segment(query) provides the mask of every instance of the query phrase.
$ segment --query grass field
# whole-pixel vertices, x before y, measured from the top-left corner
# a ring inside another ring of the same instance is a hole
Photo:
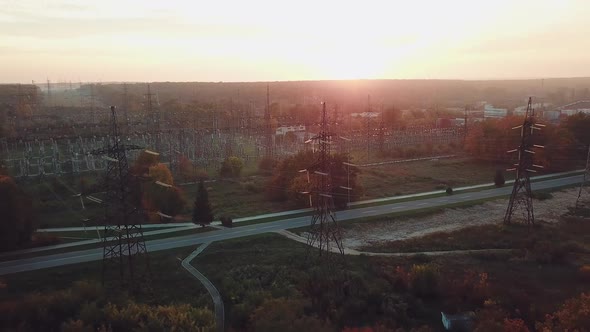
[[[417,193],[444,189],[448,186],[457,187],[492,182],[497,168],[504,168],[504,165],[495,165],[474,161],[468,158],[456,158],[452,159],[429,160],[362,168],[359,177],[359,181],[364,190],[362,200]],[[209,196],[216,218],[224,215],[236,218],[289,210],[299,208],[291,202],[270,202],[265,193],[266,185],[270,179],[269,175],[258,174],[254,164],[250,163],[240,179],[217,180],[205,183],[209,192]],[[35,199],[35,208],[38,213],[37,223],[40,228],[92,225],[100,223],[104,214],[104,207],[99,204],[87,201],[83,210],[78,197],[71,196],[71,190],[66,188],[74,186],[75,178],[61,181],[44,181],[40,183],[33,181],[23,183],[25,191],[29,192]],[[186,206],[176,220],[180,221],[190,221],[193,203],[196,195],[197,184],[180,185],[186,200]],[[87,178],[87,183],[93,183],[97,179]],[[511,174],[506,173],[506,180],[510,180]]]
[[[198,307],[203,306],[213,308],[211,298],[200,282],[183,268],[179,259],[183,259],[191,253],[195,248],[183,248],[150,253],[150,266],[153,278],[152,287],[154,291],[153,298],[157,304],[180,303],[188,303]],[[7,286],[0,290],[0,300],[7,300],[20,297],[26,294],[69,288],[73,282],[81,280],[101,281],[102,261],[98,261],[41,270],[1,276],[0,280]]]
[[[417,193],[444,189],[448,186],[453,187],[465,186],[492,182],[496,169],[504,169],[506,165],[495,165],[474,161],[468,158],[455,158],[451,159],[430,160],[380,166],[361,168],[360,180],[365,191],[363,199],[369,199]],[[506,180],[512,180],[511,174],[506,174]]]

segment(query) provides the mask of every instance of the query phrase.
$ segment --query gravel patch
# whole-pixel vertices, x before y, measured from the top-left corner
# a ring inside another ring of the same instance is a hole
[[[446,232],[470,226],[501,223],[506,211],[508,199],[500,199],[487,202],[476,206],[465,208],[450,208],[429,216],[414,218],[405,217],[398,219],[393,218],[388,221],[356,224],[353,228],[346,230],[343,235],[343,241],[344,247],[353,249],[372,244],[418,237],[437,232]],[[556,222],[560,216],[567,212],[569,207],[574,206],[578,193],[578,188],[552,192],[552,198],[540,201],[534,200],[535,219],[547,222]]]

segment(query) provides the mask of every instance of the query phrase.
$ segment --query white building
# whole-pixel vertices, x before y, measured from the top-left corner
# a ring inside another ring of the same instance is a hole
[[[524,116],[526,113],[527,107],[526,105],[524,106],[520,106],[515,108],[513,112],[513,115],[518,116]],[[536,103],[532,104],[532,106],[535,111],[540,111],[550,106],[550,104],[548,103]]]
[[[298,132],[305,132],[306,128],[305,125],[296,125],[292,126],[281,126],[276,128],[276,130],[275,134],[278,135],[284,135],[288,132],[293,132],[297,133]]]
[[[360,113],[351,113],[352,118],[353,117],[372,118],[376,118],[381,114],[378,112],[364,112]]]
[[[558,108],[562,115],[569,116],[574,115],[579,113],[590,114],[590,101],[586,100],[581,100],[583,101],[578,101]]]
[[[493,107],[491,104],[486,104],[484,107],[484,118],[503,118],[507,116],[508,110],[506,109]]]

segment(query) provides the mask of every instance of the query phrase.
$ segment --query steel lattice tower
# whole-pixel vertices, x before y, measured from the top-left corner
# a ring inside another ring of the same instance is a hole
[[[518,163],[514,164],[515,167],[506,171],[516,171],[515,180],[509,202],[504,219],[504,224],[511,224],[514,212],[519,208],[524,209],[523,213],[526,223],[530,225],[535,223],[530,177],[530,173],[537,172],[532,168],[543,168],[533,163],[534,148],[543,148],[543,146],[533,144],[533,136],[534,130],[540,130],[543,125],[536,124],[534,110],[532,106],[532,98],[529,98],[525,117],[523,125],[511,129],[521,129],[521,141],[520,146],[516,149],[509,151],[509,153],[518,152]]]
[[[160,124],[160,115],[159,111],[155,110],[152,98],[154,95],[151,91],[150,83],[147,86],[147,93],[145,96],[147,99],[147,122],[148,120],[147,130],[150,134],[155,136],[155,142],[153,148],[157,151],[161,151],[160,132],[161,131]]]
[[[583,180],[580,186],[578,196],[576,200],[575,209],[577,211],[584,205],[582,201],[582,195],[584,194],[588,195],[588,183],[590,180],[590,146],[589,144],[585,170],[583,177]]]
[[[273,158],[274,151],[273,142],[273,137],[271,121],[270,107],[269,86],[267,83],[266,105],[264,114],[265,138],[265,158]]]
[[[333,211],[334,207],[330,174],[331,167],[330,148],[332,141],[332,134],[328,132],[328,121],[326,111],[326,104],[323,102],[320,132],[312,140],[318,140],[318,161],[307,170],[312,173],[318,178],[315,183],[315,187],[311,193],[315,198],[315,206],[311,221],[311,229],[307,238],[308,245],[317,247],[319,250],[319,255],[325,254],[329,254],[335,246],[342,255],[344,251],[341,230],[338,225]]]
[[[386,131],[384,119],[384,112],[383,105],[381,105],[380,124],[379,133],[379,142],[378,140],[379,146],[379,151],[382,155],[383,154],[385,150],[385,131]]]
[[[150,279],[149,261],[141,225],[144,216],[142,212],[137,206],[131,189],[134,184],[138,184],[129,171],[126,154],[127,150],[141,149],[137,146],[125,145],[120,137],[115,110],[115,106],[111,106],[111,114],[109,143],[105,150],[95,152],[95,154],[103,154],[107,164],[104,186],[106,192],[105,203],[105,226],[103,238],[103,265],[102,270],[103,284],[110,279],[117,279],[110,274],[118,273],[122,287],[138,290],[146,285]]]

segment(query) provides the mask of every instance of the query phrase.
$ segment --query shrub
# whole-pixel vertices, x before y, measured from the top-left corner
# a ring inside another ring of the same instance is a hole
[[[554,197],[553,196],[551,193],[545,192],[534,192],[533,194],[533,198],[543,201],[542,200],[550,199]]]
[[[533,241],[533,243],[528,246],[527,258],[538,263],[545,264],[560,264],[565,263],[568,255],[571,251],[571,247],[567,244],[562,244],[551,241],[541,240],[543,241]]]
[[[272,158],[267,157],[263,157],[260,161],[258,165],[258,169],[261,171],[266,172],[271,172],[276,165],[276,161]]]
[[[450,186],[446,188],[446,192],[448,195],[452,195],[453,194],[453,190]]]
[[[409,273],[409,282],[410,288],[415,295],[421,297],[434,297],[438,295],[439,272],[434,266],[427,264],[423,264],[419,265],[413,265]]]
[[[497,169],[494,178],[494,183],[496,187],[501,187],[505,184],[505,180],[503,172],[501,169]]]
[[[231,228],[233,225],[233,219],[231,217],[227,216],[221,216],[220,218],[221,224],[225,227]]]
[[[219,172],[221,177],[239,177],[244,164],[243,160],[241,158],[232,156],[225,159],[222,164]]]
[[[586,281],[590,281],[590,265],[585,265],[579,268],[579,275],[582,280]]]
[[[53,234],[47,233],[34,233],[31,238],[31,245],[32,247],[36,247],[47,246],[61,243],[61,239],[57,236]]]

